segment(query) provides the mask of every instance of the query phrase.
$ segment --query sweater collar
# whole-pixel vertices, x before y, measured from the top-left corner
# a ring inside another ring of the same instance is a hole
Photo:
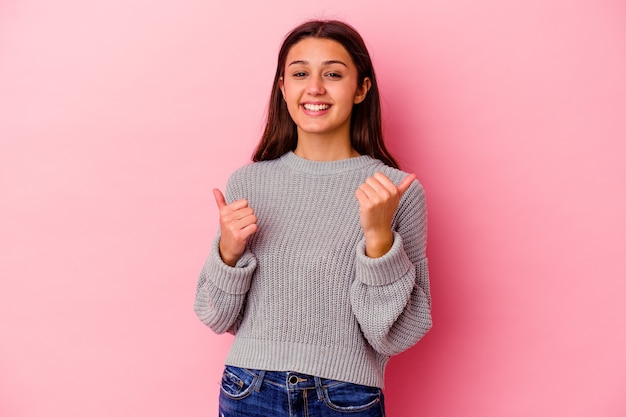
[[[317,161],[305,159],[296,155],[291,151],[282,156],[280,159],[282,163],[297,171],[315,175],[328,175],[361,169],[380,162],[378,160],[366,155],[339,160],[331,161]]]

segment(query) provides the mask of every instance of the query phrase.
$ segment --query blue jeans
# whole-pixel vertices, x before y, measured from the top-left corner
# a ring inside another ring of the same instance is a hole
[[[226,366],[221,383],[219,406],[219,417],[347,417],[385,417],[383,392],[378,388],[321,378],[293,372],[275,372],[255,370]]]

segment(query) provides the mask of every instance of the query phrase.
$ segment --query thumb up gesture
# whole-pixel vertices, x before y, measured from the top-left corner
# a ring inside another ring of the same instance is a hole
[[[373,176],[369,177],[355,192],[360,208],[360,223],[366,240],[366,256],[375,258],[382,256],[390,249],[393,243],[393,233],[391,229],[392,220],[402,195],[416,178],[416,174],[408,174],[397,187],[387,176],[377,171]]]
[[[230,204],[226,203],[224,196],[220,190],[216,188],[213,191],[216,203],[219,209],[220,221],[220,229],[221,233],[219,245],[220,255],[224,263],[231,266],[235,266],[237,262],[244,252],[249,237],[257,231],[257,219],[252,208],[248,206],[247,200],[243,199],[235,201]]]

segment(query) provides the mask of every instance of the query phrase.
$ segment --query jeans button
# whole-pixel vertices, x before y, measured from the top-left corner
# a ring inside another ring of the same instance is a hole
[[[288,382],[293,385],[295,385],[298,381],[298,377],[294,375],[292,375],[288,378]]]

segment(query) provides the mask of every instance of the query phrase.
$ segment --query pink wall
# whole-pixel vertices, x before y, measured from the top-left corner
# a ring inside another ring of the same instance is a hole
[[[223,186],[229,173],[247,160],[260,132],[278,45],[287,30],[304,19],[319,16],[344,18],[360,29],[372,51],[384,96],[389,143],[406,167],[417,171],[429,195],[434,328],[421,344],[391,361],[386,392],[390,417],[514,417],[518,416],[623,417],[626,413],[626,255],[626,168],[626,6],[618,0],[572,0],[379,2],[351,0],[315,2],[250,2],[122,0],[104,2],[28,0],[0,2],[0,417],[203,416],[215,413],[220,370],[230,339],[213,335],[195,318],[192,307],[196,278],[218,223],[210,187]]]

